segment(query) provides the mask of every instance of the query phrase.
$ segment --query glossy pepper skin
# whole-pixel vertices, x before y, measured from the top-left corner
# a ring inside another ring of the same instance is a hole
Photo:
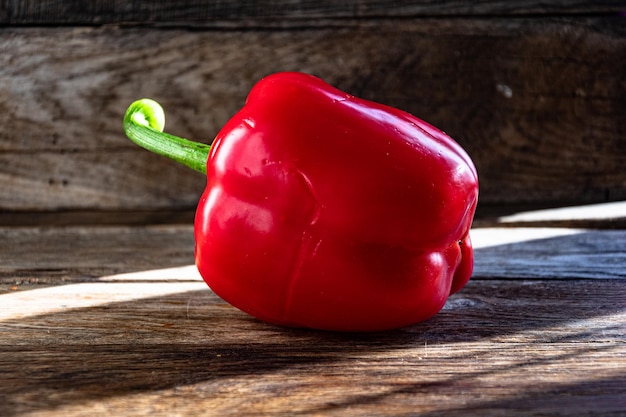
[[[299,73],[279,73],[264,78],[253,87],[243,108],[229,120],[214,140],[206,165],[207,185],[198,206],[195,221],[195,261],[202,276],[215,293],[234,306],[262,320],[280,325],[339,331],[377,331],[405,326],[430,318],[442,308],[449,295],[461,289],[469,279],[473,268],[473,253],[469,233],[478,197],[478,176],[469,155],[454,141],[436,128],[405,112],[351,96],[312,76]]]

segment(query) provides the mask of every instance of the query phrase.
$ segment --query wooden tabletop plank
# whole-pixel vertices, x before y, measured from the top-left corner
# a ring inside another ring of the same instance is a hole
[[[473,231],[473,239],[475,246],[475,260],[474,278],[501,278],[505,277],[516,278],[570,279],[579,278],[626,278],[626,230],[600,230],[553,228],[486,228]]]
[[[159,225],[155,226],[87,226],[43,227],[0,227],[0,283],[27,285],[89,280],[120,273],[193,265],[193,225]],[[608,278],[626,278],[626,230],[599,230],[556,228],[510,228],[479,228],[471,231],[476,252],[474,278],[539,278],[543,279]]]
[[[259,341],[268,330],[283,336],[283,328],[266,325],[229,305],[216,296],[201,280],[183,282],[112,282],[78,283],[1,294],[4,309],[0,316],[1,328],[14,330],[2,334],[2,344],[16,346],[67,344],[89,345],[95,342],[103,344],[149,344],[172,343],[186,344],[217,337],[221,340],[241,337],[240,332],[258,333]],[[415,332],[440,340],[474,341],[487,338],[502,343],[538,342],[543,337],[547,341],[610,342],[620,341],[625,335],[626,280],[580,280],[566,281],[520,280],[475,280],[459,293],[452,296],[437,318],[413,327],[405,328],[403,332]],[[310,332],[320,336],[325,332]],[[231,329],[238,331],[229,336]]]
[[[517,228],[524,227],[550,227],[573,228],[604,229],[626,229],[626,201],[615,201],[602,203],[580,205],[576,204],[560,204],[555,207],[501,206],[480,206],[474,222],[475,228],[494,227],[513,227]]]
[[[121,415],[294,415],[407,415],[496,415],[506,410],[507,415],[524,415],[529,412],[547,415],[619,415],[623,410],[626,391],[625,280],[534,281],[475,281],[451,299],[444,310],[430,321],[394,331],[371,334],[341,334],[288,329],[264,324],[225,304],[208,289],[190,289],[179,283],[111,283],[111,289],[126,285],[135,292],[135,299],[111,298],[111,304],[101,304],[102,284],[80,283],[84,305],[0,319],[0,414],[7,417],[34,414],[40,416]],[[32,290],[31,301],[51,295],[45,291]],[[68,289],[66,301],[75,303],[76,291]]]
[[[189,225],[164,225],[162,226],[79,226],[57,227],[8,227],[0,228],[0,280],[25,282],[48,283],[55,280],[85,280],[118,273],[139,271],[193,264],[193,227]]]

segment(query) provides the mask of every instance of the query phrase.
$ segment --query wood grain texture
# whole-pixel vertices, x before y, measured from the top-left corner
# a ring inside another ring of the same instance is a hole
[[[550,227],[600,229],[626,229],[626,201],[604,203],[556,207],[521,207],[516,205],[483,207],[477,213],[474,220],[473,227],[477,228],[482,227]]]
[[[30,227],[16,228],[12,227],[0,228],[0,279],[6,283],[43,284],[55,283],[57,279],[63,279],[67,282],[88,280],[117,273],[173,267],[193,264],[193,226],[164,225],[136,227],[113,226],[91,227],[80,226],[72,227]]]
[[[473,239],[476,244],[474,278],[500,278],[505,277],[559,279],[601,278],[626,278],[626,232],[622,230],[607,230],[599,231],[579,229],[503,228],[505,229],[479,229],[474,231]]]
[[[189,225],[194,223],[195,209],[170,210],[157,208],[148,210],[126,210],[106,211],[100,210],[96,211],[88,210],[46,211],[0,211],[0,226],[22,227],[27,226],[75,226],[79,225],[122,226],[134,225],[136,226],[165,224],[169,225],[182,224]],[[626,227],[626,219],[624,219],[624,227]]]
[[[549,207],[626,200],[626,147],[624,121],[626,117],[626,32],[621,1],[370,1],[344,2],[285,0],[199,2],[195,0],[150,2],[141,0],[100,2],[0,0],[0,416],[83,416],[264,415],[577,416],[623,416],[626,399],[626,230],[513,227],[527,225],[622,227],[625,215],[620,204],[504,216],[522,207]],[[242,104],[251,86],[265,74],[284,70],[310,72],[353,94],[407,110],[445,130],[470,152],[480,173],[482,223],[472,233],[477,257],[473,279],[432,320],[399,330],[372,334],[344,334],[285,329],[263,323],[226,304],[204,284],[193,264],[193,211],[206,179],[136,147],[122,135],[121,120],[127,105],[138,97],[152,97],[164,104],[171,133],[207,142]]]
[[[251,86],[262,76],[282,69],[310,72],[355,95],[405,109],[447,131],[465,147],[476,162],[481,180],[481,204],[564,203],[614,201],[626,198],[624,123],[626,116],[626,86],[621,75],[626,63],[626,37],[621,18],[600,17],[567,19],[468,19],[370,20],[348,27],[288,30],[204,31],[103,28],[59,28],[1,29],[0,40],[0,209],[9,211],[90,210],[193,209],[203,187],[205,179],[135,147],[124,137],[119,123],[129,102],[147,95],[161,101],[166,110],[170,132],[197,140],[210,141],[222,125],[243,103]]]
[[[0,412],[7,417],[27,415],[47,416],[144,415],[367,415],[481,416],[500,415],[620,415],[626,404],[625,281],[476,281],[450,300],[445,309],[432,320],[400,330],[375,334],[338,334],[285,329],[263,324],[228,306],[207,289],[191,291],[179,283],[113,284],[133,286],[136,299],[0,321]],[[102,298],[101,287],[82,291],[86,300]],[[163,287],[164,295],[154,296],[155,286]],[[172,293],[169,288],[177,286],[184,292]]]
[[[72,24],[76,25],[132,22],[137,23],[176,23],[186,26],[192,25],[242,27],[253,25],[263,26],[316,24],[320,19],[342,19],[392,17],[498,15],[533,15],[618,13],[623,11],[623,3],[616,0],[593,1],[565,1],[561,0],[541,1],[494,1],[466,2],[455,0],[438,1],[428,0],[396,1],[348,1],[274,0],[226,2],[209,2],[196,0],[151,2],[143,0],[126,1],[90,2],[50,0],[36,1],[3,0],[0,4],[0,23],[14,25],[51,24]]]
[[[162,225],[158,226],[92,226],[0,228],[0,282],[10,286],[18,282],[24,285],[51,284],[62,278],[65,282],[91,281],[101,276],[126,272],[176,267],[193,264],[193,225]],[[472,231],[475,253],[474,279],[517,279],[521,278],[552,279],[580,279],[587,278],[610,279],[626,278],[626,230],[595,230],[552,228],[480,228]]]
[[[626,230],[598,231],[546,228],[474,229],[478,270],[495,271],[498,276],[477,274],[463,290],[450,298],[442,311],[431,320],[394,331],[369,334],[345,334],[288,329],[265,324],[224,303],[202,281],[192,264],[193,238],[191,225],[147,226],[0,227],[0,401],[0,416],[13,417],[30,415],[63,417],[113,415],[154,416],[189,415],[406,415],[447,416],[545,415],[562,416],[621,416],[626,400],[626,279],[613,272],[626,270],[624,253]],[[516,260],[525,268],[498,266],[498,262],[514,266]],[[612,279],[580,279],[591,274]]]

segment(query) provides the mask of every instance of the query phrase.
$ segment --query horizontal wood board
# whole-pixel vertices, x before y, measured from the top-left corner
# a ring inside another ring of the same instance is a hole
[[[61,278],[69,282],[97,279],[102,276],[127,272],[193,265],[193,227],[189,225],[156,225],[152,226],[80,226],[58,227],[0,227],[0,281],[8,285],[17,281],[24,284],[44,284]],[[547,279],[575,279],[594,278],[603,279],[626,279],[626,230],[598,230],[551,228],[482,228],[471,231],[475,250],[475,262],[474,279],[515,279],[524,278]]]
[[[88,282],[106,275],[194,265],[193,225],[155,225],[151,226],[76,226],[54,227],[0,227],[0,282],[6,285],[42,285],[57,282],[60,278],[64,282]],[[506,228],[481,228],[472,230],[471,234],[475,251],[475,263],[473,279],[626,279],[626,230],[604,230],[557,228]]]
[[[159,23],[189,25],[241,27],[253,25],[263,26],[315,24],[318,20],[333,19],[357,19],[388,17],[400,18],[424,16],[529,15],[614,14],[623,12],[623,3],[616,0],[593,1],[564,1],[560,0],[542,1],[494,1],[466,2],[455,0],[437,1],[429,0],[395,1],[349,1],[274,0],[225,2],[209,2],[196,0],[151,2],[143,0],[126,1],[90,2],[50,0],[36,1],[1,0],[0,5],[0,24],[19,25],[35,25],[58,24],[86,25],[120,23]]]
[[[205,182],[203,177],[138,148],[125,138],[119,124],[129,102],[148,95],[164,104],[169,132],[208,143],[224,123],[243,105],[248,91],[259,78],[276,71],[292,70],[312,73],[353,94],[407,110],[445,130],[468,150],[476,163],[481,181],[481,204],[563,204],[626,200],[626,145],[623,121],[626,117],[626,84],[622,76],[626,61],[626,32],[622,17],[569,18],[490,18],[378,20],[359,21],[342,27],[277,30],[191,31],[109,27],[91,28],[0,28],[0,211],[193,209]]]

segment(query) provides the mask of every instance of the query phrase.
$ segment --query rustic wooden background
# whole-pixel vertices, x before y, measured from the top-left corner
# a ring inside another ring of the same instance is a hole
[[[626,20],[624,1],[541,1],[367,0],[155,1],[0,0],[0,416],[86,416],[257,415],[588,416],[623,416],[626,405]],[[447,131],[467,149],[477,165],[481,182],[479,215],[472,232],[477,262],[471,282],[432,320],[390,332],[350,335],[281,328],[265,324],[227,305],[202,282],[193,265],[193,212],[206,180],[201,175],[138,148],[124,136],[120,122],[128,104],[139,97],[154,97],[164,105],[170,133],[208,142],[242,104],[251,86],[262,76],[282,69],[310,72],[351,93],[404,109]]]
[[[91,2],[66,1],[0,1],[0,214],[3,223],[19,222],[18,213],[49,212],[111,211],[149,216],[154,210],[176,217],[176,213],[192,211],[205,182],[203,177],[140,149],[126,139],[120,126],[127,104],[140,97],[159,99],[166,111],[168,132],[209,143],[223,124],[243,103],[251,86],[260,78],[275,71],[292,70],[310,72],[355,95],[402,108],[438,126],[460,142],[474,158],[481,180],[480,210],[505,206],[549,206],[626,200],[626,76],[626,29],[623,2],[511,1],[472,2],[442,1],[384,2],[380,1],[326,2],[276,0],[232,2],[167,1],[159,2],[133,1]]]

